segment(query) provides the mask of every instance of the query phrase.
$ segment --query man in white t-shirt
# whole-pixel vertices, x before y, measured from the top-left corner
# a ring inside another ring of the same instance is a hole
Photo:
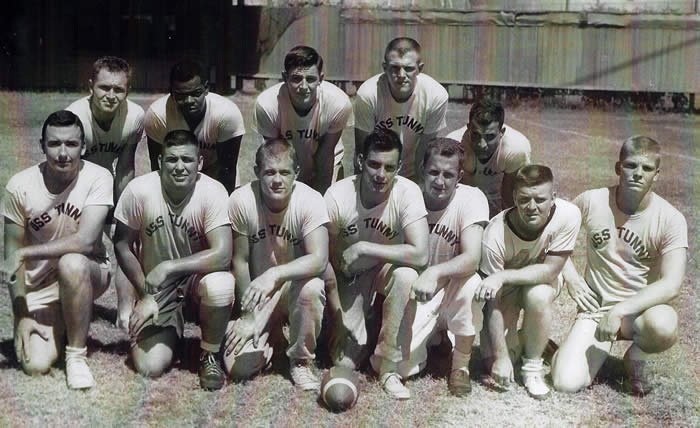
[[[475,186],[485,194],[489,202],[490,218],[505,209],[513,206],[513,180],[518,169],[530,162],[530,156],[531,148],[529,140],[520,132],[504,124],[504,108],[499,101],[486,97],[482,97],[477,100],[470,109],[468,125],[451,132],[447,137],[461,142],[465,150],[465,172],[463,183]]]
[[[156,100],[148,109],[145,119],[145,129],[148,139],[148,144],[152,171],[158,170],[158,158],[161,152],[160,147],[166,134],[174,130],[188,130],[196,135],[204,162],[201,172],[220,182],[225,186],[228,192],[232,192],[236,185],[237,164],[242,137],[245,133],[244,122],[240,111],[236,104],[224,97],[208,91],[208,80],[199,63],[185,60],[174,65],[170,73],[170,94]]]
[[[411,181],[398,175],[402,145],[397,134],[389,130],[378,128],[368,135],[359,157],[361,173],[341,180],[329,188],[325,196],[329,216],[330,264],[325,276],[329,308],[329,321],[332,331],[330,350],[333,364],[356,369],[373,353],[372,365],[379,374],[384,389],[393,399],[410,399],[410,392],[402,383],[402,377],[397,370],[397,364],[410,356],[410,317],[404,316],[416,302],[410,301],[411,285],[428,261],[428,227],[422,195],[418,186]],[[369,347],[375,338],[371,331],[377,317],[373,312],[373,300],[377,293],[386,297],[382,305],[382,320],[375,350]]]
[[[505,329],[516,329],[521,308],[525,311],[520,338],[523,347],[521,373],[524,386],[533,398],[543,399],[549,396],[550,390],[545,382],[542,355],[547,345],[552,322],[552,304],[560,289],[561,283],[560,273],[566,261],[573,250],[580,223],[581,213],[575,205],[555,197],[552,172],[549,168],[539,165],[527,165],[518,170],[513,181],[513,197],[515,206],[502,212],[492,219],[484,232],[480,270],[483,280],[475,292],[475,298],[487,301],[486,323],[495,358],[490,370],[494,379],[501,387],[508,388],[514,379],[513,364],[506,344]]]
[[[582,223],[587,235],[587,264],[583,278],[578,273],[571,262],[565,266],[564,277],[569,293],[577,304],[579,313],[569,333],[554,358],[552,377],[555,388],[562,391],[575,392],[590,385],[609,354],[613,340],[632,340],[623,358],[628,387],[635,394],[643,395],[652,390],[645,372],[645,361],[650,353],[658,353],[667,350],[677,341],[678,315],[669,304],[679,293],[685,272],[688,243],[686,221],[683,214],[651,190],[660,173],[660,144],[653,139],[636,135],[623,143],[615,169],[619,179],[618,185],[584,192],[573,201],[582,211]]]
[[[105,291],[110,281],[111,269],[101,237],[108,212],[113,205],[113,179],[109,171],[80,157],[85,152],[84,131],[79,118],[71,112],[63,110],[51,114],[43,124],[41,144],[46,160],[13,176],[8,183],[0,208],[0,213],[4,218],[4,259],[0,269],[0,282],[9,286],[15,323],[14,342],[17,358],[26,373],[31,375],[47,373],[61,354],[65,343],[66,377],[70,389],[85,389],[94,386],[95,382],[86,361],[87,351],[86,343],[91,319],[93,301]]]
[[[251,377],[266,366],[272,355],[274,344],[280,342],[282,325],[289,321],[289,344],[286,351],[290,364],[290,373],[293,383],[302,390],[318,390],[321,384],[311,370],[316,348],[316,341],[320,333],[325,303],[324,281],[319,277],[325,271],[328,259],[328,217],[322,195],[303,183],[294,180],[298,169],[295,150],[291,142],[283,139],[274,139],[263,142],[256,154],[255,172],[258,179],[236,190],[229,199],[229,214],[233,230],[234,244],[233,266],[242,315],[238,320],[230,323],[227,332],[225,362],[226,369],[234,379],[245,379]]]
[[[115,209],[115,218],[118,222],[115,237],[115,251],[121,267],[137,293],[138,299],[129,321],[129,333],[132,341],[131,356],[136,370],[143,375],[153,377],[159,376],[171,365],[178,339],[182,337],[184,326],[183,307],[189,303],[198,309],[201,331],[199,371],[200,386],[204,389],[220,389],[225,384],[225,375],[217,359],[234,299],[234,278],[229,271],[232,247],[228,216],[226,212],[226,191],[222,184],[199,172],[203,163],[195,135],[189,131],[175,130],[165,136],[159,161],[159,170],[136,178],[127,186]]]
[[[403,145],[400,175],[416,181],[419,173],[417,170],[427,143],[436,137],[437,133],[446,126],[446,118],[448,95],[444,87],[428,75],[422,73],[424,64],[421,60],[421,46],[411,38],[401,37],[393,40],[387,45],[382,65],[384,72],[370,78],[361,85],[357,92],[354,105],[355,123],[355,173],[359,172],[358,154],[362,152],[363,144],[368,134],[376,127],[390,129],[399,135]]]
[[[283,138],[293,143],[299,162],[299,174],[296,180],[306,184],[322,193],[342,175],[343,144],[340,138],[345,126],[353,126],[352,113],[352,105],[348,97],[340,88],[324,80],[323,59],[313,48],[305,46],[296,46],[286,56],[284,62],[285,69],[282,73],[283,82],[268,88],[258,96],[255,106],[254,119],[258,133],[265,139]]]
[[[66,108],[79,117],[84,126],[86,150],[83,158],[99,165],[111,171],[114,177],[114,203],[116,204],[124,188],[135,177],[135,152],[144,132],[144,111],[139,105],[127,99],[131,69],[128,63],[123,59],[111,56],[105,56],[96,60],[93,65],[92,76],[88,82],[90,95],[74,102]],[[134,294],[118,266],[115,281],[118,300],[117,326],[127,329],[128,321],[134,302]],[[111,213],[109,214],[106,233],[110,235],[113,231]]]
[[[412,335],[410,363],[404,362],[399,363],[399,372],[404,376],[416,373],[427,363],[427,346],[433,337],[439,337],[446,330],[453,335],[455,341],[447,387],[454,396],[465,396],[472,390],[468,371],[473,341],[482,324],[482,303],[473,300],[474,292],[481,279],[476,273],[479,266],[483,230],[488,221],[488,202],[481,191],[473,187],[461,184],[464,151],[459,142],[445,138],[438,138],[428,145],[423,161],[423,195],[428,213],[429,235],[429,259],[428,268],[422,272],[412,286],[414,298],[418,301]]]

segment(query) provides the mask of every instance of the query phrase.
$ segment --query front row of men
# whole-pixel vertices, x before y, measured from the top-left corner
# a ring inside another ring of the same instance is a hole
[[[250,378],[268,365],[275,347],[286,346],[292,380],[300,389],[318,389],[318,379],[311,369],[326,312],[331,362],[356,369],[369,360],[388,395],[401,400],[411,397],[402,380],[426,367],[427,346],[451,332],[454,342],[448,386],[459,397],[470,392],[469,363],[475,334],[481,329],[482,304],[486,302],[486,327],[494,355],[487,367],[498,384],[508,389],[518,365],[525,388],[535,399],[548,396],[542,357],[552,325],[552,304],[564,283],[579,307],[579,317],[553,360],[552,377],[556,389],[573,392],[591,384],[616,338],[633,341],[623,360],[632,391],[648,392],[644,363],[648,353],[665,351],[676,341],[677,315],[667,303],[677,295],[686,265],[687,229],[683,215],[651,190],[659,172],[659,143],[642,136],[625,140],[616,167],[619,185],[583,193],[571,203],[555,197],[553,175],[547,166],[531,165],[520,168],[512,180],[514,206],[489,220],[488,199],[474,187],[458,184],[463,175],[464,153],[460,142],[441,138],[429,143],[422,160],[422,187],[398,175],[403,144],[392,131],[377,129],[368,135],[358,156],[359,174],[340,180],[322,195],[295,179],[298,168],[294,146],[282,139],[271,139],[259,147],[255,161],[256,180],[228,194],[223,185],[201,173],[202,162],[196,137],[189,131],[172,131],[165,136],[158,160],[161,169],[130,181],[116,204],[115,253],[127,280],[136,291],[137,301],[129,320],[133,366],[145,376],[158,376],[172,364],[178,338],[182,336],[186,311],[197,314],[202,332],[199,377],[203,389],[219,389],[227,376],[237,379]],[[86,342],[93,300],[106,291],[112,270],[100,237],[114,197],[111,172],[80,158],[85,149],[83,126],[75,114],[62,110],[49,116],[43,126],[41,144],[46,160],[13,176],[0,209],[5,222],[4,257],[0,280],[10,285],[15,323],[15,348],[21,365],[27,374],[45,373],[65,350],[67,382],[70,388],[89,388],[95,384],[86,360]],[[582,279],[569,260],[581,223],[588,234],[586,272]],[[508,348],[505,330],[515,331],[521,308],[524,312],[518,347]]]

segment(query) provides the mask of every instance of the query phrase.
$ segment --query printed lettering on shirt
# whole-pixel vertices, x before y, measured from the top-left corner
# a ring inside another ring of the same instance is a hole
[[[394,127],[395,124],[398,127],[406,127],[410,129],[416,133],[422,133],[424,130],[424,126],[416,119],[408,115],[402,115],[392,118],[390,117],[377,123],[376,126],[381,128],[390,129]]]
[[[107,142],[95,144],[87,148],[84,157],[87,157],[95,154],[99,152],[104,153],[114,153],[119,154],[123,150],[124,146],[118,144],[113,142]]]
[[[320,134],[314,129],[298,129],[296,130],[288,130],[284,131],[284,135],[286,140],[294,140],[295,138],[300,139],[311,139],[315,141],[320,141]]]
[[[399,231],[395,230],[392,230],[390,226],[382,222],[381,219],[377,218],[368,217],[363,219],[364,224],[366,229],[374,229],[380,232],[384,236],[391,240],[399,235]]]
[[[255,244],[268,237],[277,237],[281,238],[295,246],[302,244],[302,239],[294,236],[292,232],[285,227],[280,225],[274,224],[269,224],[267,230],[263,228],[249,237],[249,244]]]
[[[448,226],[438,223],[429,224],[430,233],[440,236],[443,239],[451,246],[459,245],[460,241],[457,234],[453,231],[448,228]]]

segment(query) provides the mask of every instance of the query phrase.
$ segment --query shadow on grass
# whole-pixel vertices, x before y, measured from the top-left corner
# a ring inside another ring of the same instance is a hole
[[[93,304],[93,316],[92,321],[95,321],[98,317],[114,325],[116,320],[117,314],[117,309],[113,307],[109,307],[103,306],[99,304]]]
[[[0,342],[0,354],[4,357],[4,361],[0,361],[0,370],[4,369],[15,368],[19,367],[15,353],[14,346],[14,341],[12,338]]]

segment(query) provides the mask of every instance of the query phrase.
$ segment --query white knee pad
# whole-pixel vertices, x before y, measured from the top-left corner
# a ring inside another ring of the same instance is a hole
[[[214,307],[222,307],[231,305],[234,300],[234,289],[235,283],[233,275],[228,272],[216,272],[205,275],[200,281],[198,290],[202,305]]]

